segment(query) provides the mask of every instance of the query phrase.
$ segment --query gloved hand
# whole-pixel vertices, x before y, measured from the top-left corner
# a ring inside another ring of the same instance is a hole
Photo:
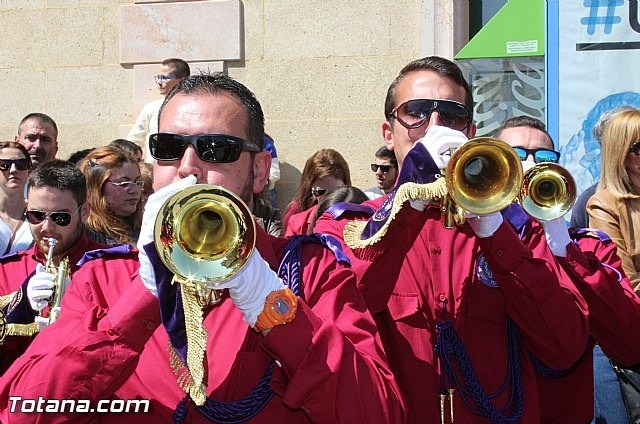
[[[140,269],[139,273],[144,284],[153,295],[158,296],[154,270],[144,249],[144,246],[154,241],[154,230],[156,218],[166,200],[176,193],[196,183],[196,178],[193,174],[188,177],[164,187],[150,195],[145,206],[140,233],[137,244],[139,252]]]
[[[53,292],[55,281],[55,275],[45,271],[45,267],[41,264],[36,264],[36,273],[31,278],[27,284],[27,295],[31,308],[36,312],[41,310],[46,307],[53,294]]]
[[[420,212],[424,212],[428,203],[424,201],[420,200],[416,200],[410,199],[409,202],[411,207],[416,210]]]
[[[258,315],[263,311],[265,302],[267,297],[272,291],[284,289],[286,287],[282,281],[270,267],[257,250],[254,250],[251,257],[243,268],[235,275],[221,284],[213,285],[207,287],[217,289],[224,288],[228,288],[230,296],[235,305],[244,315],[244,321],[254,328]]]
[[[430,127],[423,137],[415,142],[423,144],[436,164],[441,169],[445,169],[451,157],[452,152],[463,144],[469,139],[461,132],[446,127],[434,125]]]
[[[38,331],[41,331],[48,326],[50,322],[48,317],[35,316],[35,321],[38,326]]]
[[[482,238],[491,237],[503,222],[503,218],[501,212],[496,212],[484,215],[473,214],[466,211],[466,219],[478,237]]]
[[[569,243],[571,243],[571,239],[569,235],[566,222],[563,217],[562,217],[548,221],[540,221],[544,229],[547,242],[554,255],[560,257],[566,257],[567,250],[566,248]]]

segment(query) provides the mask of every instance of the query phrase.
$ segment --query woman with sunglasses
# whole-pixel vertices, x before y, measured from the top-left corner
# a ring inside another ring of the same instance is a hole
[[[347,162],[340,153],[332,149],[321,149],[315,153],[306,161],[301,178],[298,191],[285,210],[283,221],[285,229],[285,235],[289,236],[295,234],[306,234],[315,214],[318,204],[330,189],[351,184],[350,172]]]
[[[95,241],[110,245],[124,243],[135,246],[140,229],[142,212],[142,192],[143,182],[138,161],[130,153],[110,147],[101,147],[91,152],[84,160],[81,165],[81,169],[87,180],[87,201],[90,207],[89,213],[85,224],[88,236]]]
[[[33,244],[33,237],[29,228],[25,221],[25,203],[24,199],[25,187],[32,165],[28,151],[20,144],[16,142],[6,141],[0,143],[0,255],[4,255],[27,249]]]
[[[605,232],[618,247],[618,254],[622,260],[623,268],[629,278],[636,293],[640,293],[640,244],[636,241],[640,226],[640,110],[635,109],[620,113],[612,118],[606,126],[602,138],[602,174],[595,194],[588,200],[587,207],[590,227]]]

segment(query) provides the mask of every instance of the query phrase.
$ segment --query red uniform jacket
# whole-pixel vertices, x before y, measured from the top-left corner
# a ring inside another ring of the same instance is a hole
[[[491,421],[471,410],[478,409],[470,393],[462,394],[459,387],[445,373],[435,351],[442,322],[450,322],[466,351],[468,361],[482,389],[488,394],[497,393],[506,382],[508,387],[489,401],[498,409],[505,408],[512,393],[509,377],[507,334],[511,320],[519,331],[519,359],[521,374],[520,386],[523,392],[522,423],[540,423],[540,414],[535,370],[527,355],[530,351],[550,367],[563,368],[571,367],[584,351],[587,341],[586,306],[547,246],[543,229],[530,220],[525,227],[525,245],[506,220],[491,237],[479,239],[468,224],[452,229],[442,227],[438,205],[429,205],[423,213],[411,208],[407,203],[390,224],[386,236],[378,243],[354,253],[346,247],[347,253],[352,255],[360,289],[377,323],[389,361],[407,401],[410,423],[441,423],[440,391],[455,387],[453,408],[455,423],[486,423]],[[341,220],[327,219],[327,213],[317,222],[314,231],[341,237],[346,221],[357,216],[346,213]],[[449,355],[462,387],[466,386],[458,363]],[[444,403],[445,422],[450,423],[450,404]],[[516,406],[513,402],[504,414],[509,417]],[[382,202],[378,199],[367,203],[375,207]],[[487,278],[487,266],[493,278]]]
[[[265,337],[248,327],[230,299],[225,295],[221,303],[205,310],[204,324],[209,334],[206,352],[206,369],[207,395],[221,401],[232,401],[242,398],[254,388],[272,360],[277,360],[271,386],[276,395],[250,423],[394,423],[403,421],[403,407],[393,378],[379,344],[375,325],[356,286],[353,272],[336,261],[332,252],[321,246],[309,243],[303,246],[301,259],[304,300],[300,300],[296,317],[290,324],[275,327]],[[139,264],[135,257],[117,260],[97,259],[87,263],[74,277],[72,288],[63,300],[64,313],[58,322],[44,330],[28,350],[0,380],[0,418],[4,423],[23,422],[90,422],[171,422],[173,411],[184,396],[169,365],[168,336],[160,321],[158,301],[143,285],[138,272]],[[151,408],[147,414],[59,415],[9,413],[10,396],[30,398],[44,397],[48,399],[89,399],[94,403],[101,399],[151,399]],[[259,228],[257,246],[263,258],[274,268],[278,265],[285,239],[269,239]],[[186,423],[208,422],[188,401]]]
[[[9,314],[9,309],[18,305],[28,308],[29,312],[33,313],[26,298],[26,284],[38,263],[44,264],[47,260],[35,244],[30,249],[0,258],[0,295],[7,295],[15,292],[12,302],[2,310],[5,314]],[[0,347],[0,376],[4,373],[13,362],[27,349],[33,338],[26,337],[9,336]],[[81,237],[68,254],[70,275],[74,274],[78,269],[80,260],[87,251],[105,248],[108,246],[90,240],[82,231]],[[33,322],[33,317],[29,317],[29,322]]]
[[[309,227],[313,224],[314,218],[317,212],[318,206],[317,204],[304,211],[291,215],[288,220],[285,230],[285,236],[304,235],[308,233]]]
[[[598,343],[607,355],[623,365],[632,365],[640,362],[640,333],[637,329],[637,324],[640,320],[640,300],[631,287],[629,279],[624,274],[615,244],[610,240],[600,240],[597,234],[586,234],[567,247],[567,254],[565,258],[558,258],[587,303],[589,316],[589,331],[593,341]],[[593,417],[594,396],[592,342],[574,370],[562,377],[539,377],[539,391],[541,399],[542,423],[589,423]]]

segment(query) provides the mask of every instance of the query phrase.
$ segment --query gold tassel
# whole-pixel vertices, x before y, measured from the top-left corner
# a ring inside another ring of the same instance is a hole
[[[204,382],[204,365],[203,363],[207,340],[207,331],[203,325],[203,310],[204,306],[201,302],[196,288],[188,284],[181,284],[182,299],[185,316],[185,324],[187,336],[187,365],[189,376],[179,375],[178,384],[182,384],[184,389],[198,406],[204,405],[206,398],[206,390]]]
[[[427,202],[441,198],[447,194],[446,182],[444,178],[439,178],[435,182],[426,184],[408,183],[402,184],[397,190],[392,203],[390,215],[385,223],[376,234],[366,240],[361,240],[362,233],[367,223],[366,221],[351,221],[345,227],[343,234],[345,243],[352,249],[361,249],[379,242],[386,234],[388,227],[397,214],[401,209],[404,203],[410,200],[417,200]]]
[[[39,325],[35,322],[27,324],[21,324],[13,323],[7,324],[6,336],[22,336],[29,337],[34,335],[39,332]]]
[[[15,292],[15,291],[11,293],[6,295],[0,296],[0,308],[3,308],[7,306],[11,301],[16,294],[17,292]]]

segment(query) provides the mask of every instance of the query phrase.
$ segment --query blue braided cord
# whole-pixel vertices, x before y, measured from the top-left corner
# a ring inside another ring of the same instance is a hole
[[[196,410],[209,420],[221,424],[237,424],[245,422],[256,416],[267,405],[274,395],[270,385],[271,380],[274,368],[274,363],[272,360],[264,375],[256,387],[244,398],[238,401],[226,402],[214,400],[208,397],[203,406],[196,406]]]
[[[172,416],[174,424],[182,424],[186,418],[188,411],[186,407],[186,403],[189,399],[189,395],[187,395],[179,402]]]
[[[524,401],[522,388],[518,333],[516,326],[509,319],[508,336],[508,367],[505,381],[497,391],[491,394],[486,394],[474,371],[462,342],[457,335],[450,321],[446,321],[436,324],[438,334],[435,350],[441,362],[443,370],[454,384],[458,390],[465,405],[476,414],[489,418],[493,423],[504,424],[514,424],[519,422],[524,410]],[[511,390],[509,400],[506,406],[501,409],[496,408],[490,401],[502,393],[509,383]],[[454,365],[456,364],[463,382],[455,371]],[[510,417],[504,416],[509,409],[513,409]],[[470,403],[469,396],[477,407]]]
[[[568,375],[576,369],[582,362],[586,355],[592,355],[592,349],[590,349],[590,345],[589,341],[588,341],[582,354],[572,365],[565,369],[558,369],[550,367],[545,364],[532,353],[528,352],[529,358],[536,372],[540,375],[544,377],[555,378],[560,378],[564,377]]]

